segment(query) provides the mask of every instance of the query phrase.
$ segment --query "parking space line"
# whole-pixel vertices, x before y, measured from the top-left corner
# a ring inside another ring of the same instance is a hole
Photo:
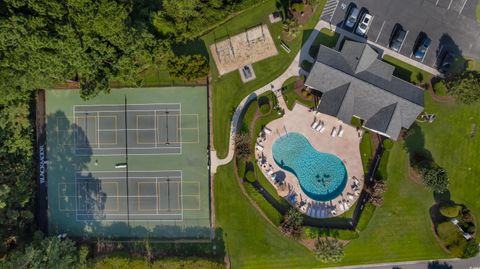
[[[375,41],[376,44],[378,40],[380,35],[381,35],[383,28],[385,24],[385,19],[382,24],[381,28],[378,35],[377,36],[376,40]]]
[[[405,35],[404,40],[403,40],[398,52],[399,53],[401,53],[401,49],[403,48],[403,45],[405,41],[407,38],[409,31],[408,29]]]
[[[459,12],[460,15],[462,13],[467,1],[469,0],[464,0],[463,6],[462,7],[460,11]],[[478,11],[478,8],[477,9]]]
[[[437,0],[436,4],[434,5],[437,6],[439,1],[440,0]]]
[[[421,63],[423,63],[427,55],[429,48],[428,46],[423,57],[421,61]]]
[[[447,8],[447,10],[449,10],[453,1],[454,0],[450,0],[450,2]]]

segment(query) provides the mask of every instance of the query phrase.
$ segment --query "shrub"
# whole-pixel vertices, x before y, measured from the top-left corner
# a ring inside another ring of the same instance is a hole
[[[444,96],[448,95],[446,86],[444,82],[445,81],[437,81],[433,86],[434,91],[436,95],[440,96]]]
[[[309,239],[316,239],[320,237],[333,237],[342,240],[350,240],[358,238],[359,236],[358,232],[352,230],[334,229],[322,228],[307,226],[302,229],[302,238]]]
[[[207,76],[209,71],[209,67],[208,62],[206,57],[200,54],[196,54],[194,55],[170,55],[167,61],[167,68],[170,76],[182,79],[188,81],[197,79],[202,78]]]
[[[443,168],[439,167],[434,167],[430,168],[421,168],[420,171],[421,176],[422,174],[423,181],[428,188],[435,192],[442,193],[443,193],[448,189],[449,181],[448,176],[446,172]]]
[[[302,213],[297,210],[294,208],[290,208],[289,210],[284,217],[284,221],[282,223],[281,228],[284,233],[293,238],[298,239],[300,236],[302,231],[303,217]]]
[[[304,3],[302,2],[298,2],[300,3],[293,3],[292,6],[292,10],[296,11],[297,12],[303,12],[304,10]]]
[[[241,133],[236,135],[234,140],[235,144],[235,152],[238,158],[243,160],[247,160],[252,153],[252,152],[250,144],[251,144],[251,139],[248,133]]]
[[[253,183],[256,179],[254,170],[248,169],[245,174],[245,179],[248,181]]]
[[[382,180],[376,180],[374,186],[369,190],[370,194],[369,198],[369,202],[375,206],[378,207],[382,206],[384,201],[383,197],[383,193],[385,192],[387,188],[385,182]]]
[[[383,146],[386,150],[390,150],[393,146],[393,141],[389,139],[385,139],[383,142]]]
[[[440,205],[440,213],[444,216],[450,218],[454,218],[458,216],[462,207],[453,203],[445,203]]]
[[[269,113],[271,108],[269,103],[265,103],[259,106],[260,112],[263,114],[265,114]]]
[[[480,74],[474,71],[468,71],[456,76],[450,81],[446,85],[449,93],[450,93],[456,97],[456,99],[465,104],[470,104],[479,100],[480,96]]]
[[[315,252],[317,257],[324,263],[333,262],[335,263],[341,261],[344,256],[343,244],[338,241],[337,239],[333,238],[318,238],[317,242],[315,244]]]
[[[463,251],[462,258],[470,258],[476,256],[479,252],[479,248],[478,244],[475,240],[472,240],[468,241]]]
[[[438,236],[443,243],[448,247],[452,245],[458,244],[459,239],[462,239],[459,229],[454,224],[449,221],[447,221],[439,224],[436,229]]]

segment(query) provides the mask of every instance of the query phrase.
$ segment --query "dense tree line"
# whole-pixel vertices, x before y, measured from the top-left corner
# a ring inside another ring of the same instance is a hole
[[[202,55],[173,55],[173,47],[184,41],[194,39],[205,29],[216,24],[233,12],[249,6],[256,1],[250,0],[169,0],[151,1],[129,0],[0,0],[0,241],[0,257],[17,246],[15,254],[8,259],[13,264],[30,261],[18,257],[24,256],[45,261],[41,256],[46,246],[54,247],[59,250],[70,252],[75,246],[52,239],[39,240],[29,245],[30,238],[35,229],[33,212],[35,193],[35,168],[32,109],[32,97],[35,90],[49,88],[66,80],[79,82],[82,97],[86,99],[95,97],[98,93],[108,93],[112,81],[127,85],[141,85],[140,72],[160,61],[169,68],[170,75],[191,81],[208,74],[208,60]]]

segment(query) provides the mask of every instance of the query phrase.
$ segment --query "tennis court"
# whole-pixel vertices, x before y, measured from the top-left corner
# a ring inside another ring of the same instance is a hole
[[[77,90],[47,90],[46,95],[46,107],[48,210],[49,234],[67,233],[72,236],[87,237],[110,237],[114,238],[137,237],[166,238],[209,238],[210,232],[209,187],[207,145],[207,87],[172,87],[168,88],[114,89],[109,95],[103,95],[88,101],[81,100]]]

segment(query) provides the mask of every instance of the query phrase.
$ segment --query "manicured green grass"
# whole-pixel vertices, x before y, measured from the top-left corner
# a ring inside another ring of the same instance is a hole
[[[429,214],[429,208],[434,203],[432,194],[426,189],[409,179],[407,171],[408,163],[408,155],[404,148],[402,143],[398,143],[391,149],[391,158],[396,162],[390,162],[388,166],[389,178],[387,182],[388,189],[385,195],[385,204],[376,210],[367,227],[360,233],[360,237],[350,242],[345,250],[346,255],[343,261],[337,265],[346,265],[421,259],[431,259],[448,258],[434,239]],[[216,214],[219,225],[227,235],[226,242],[233,268],[305,268],[334,266],[331,264],[321,264],[315,260],[312,253],[297,243],[285,237],[276,229],[265,221],[240,192],[239,187],[233,176],[233,166],[231,164],[219,168],[215,178],[215,188]],[[367,214],[372,210],[367,208]]]
[[[226,248],[228,253],[232,268],[311,268],[320,264],[315,260],[314,255],[303,246],[296,242],[283,236],[278,229],[266,222],[241,192],[233,173],[234,169],[232,163],[218,168],[215,178],[215,201],[216,215],[218,228],[222,229]]]
[[[260,5],[250,12],[244,13],[228,22],[202,38],[206,45],[214,43],[214,37],[219,38],[226,35],[227,31],[231,35],[238,33],[251,26],[257,25],[260,23],[267,23],[278,50],[279,54],[252,65],[256,75],[256,79],[245,84],[241,81],[239,73],[236,71],[231,72],[220,77],[219,78],[212,59],[210,62],[213,76],[212,82],[213,92],[213,108],[214,146],[218,156],[221,158],[227,156],[230,121],[234,110],[243,98],[253,91],[265,85],[280,75],[288,67],[299,50],[303,41],[306,40],[312,29],[318,21],[320,15],[325,1],[321,1],[314,14],[304,26],[302,32],[291,42],[286,42],[291,49],[291,53],[286,53],[279,45],[280,41],[277,37],[281,35],[282,27],[282,23],[269,24],[267,15],[276,10],[276,1],[272,0]]]
[[[364,130],[364,133],[361,140],[360,145],[360,151],[363,167],[365,174],[368,170],[370,161],[372,158],[375,150],[374,148],[374,144],[372,140],[372,136],[368,130]]]
[[[389,55],[385,55],[383,58],[384,61],[396,67],[395,68],[394,75],[404,80],[419,85],[420,81],[429,82],[432,76],[431,74],[427,72],[410,65],[393,57]]]
[[[424,123],[420,124],[423,139],[419,144],[424,146],[424,148],[430,151],[435,162],[442,167],[446,169],[450,179],[450,184],[449,189],[453,200],[458,203],[463,203],[470,208],[478,220],[480,217],[480,200],[478,196],[480,192],[480,185],[478,181],[478,176],[480,173],[480,164],[478,154],[480,151],[480,135],[479,131],[480,123],[480,103],[478,102],[470,105],[437,103],[428,97],[425,104],[425,110],[429,112],[434,112],[437,116],[436,120],[432,123]],[[477,233],[480,231],[477,224]]]
[[[328,47],[331,48],[335,47],[339,37],[339,34],[330,30],[326,28],[322,28],[313,43],[309,51],[310,56],[314,58],[316,58],[320,45],[323,45]]]
[[[313,95],[310,95],[311,100],[306,100],[307,97],[301,96],[295,91],[295,82],[300,78],[296,76],[292,77],[291,77],[285,81],[282,87],[282,94],[288,109],[292,110],[296,102],[299,102],[303,104],[308,107],[312,107],[314,106]]]

